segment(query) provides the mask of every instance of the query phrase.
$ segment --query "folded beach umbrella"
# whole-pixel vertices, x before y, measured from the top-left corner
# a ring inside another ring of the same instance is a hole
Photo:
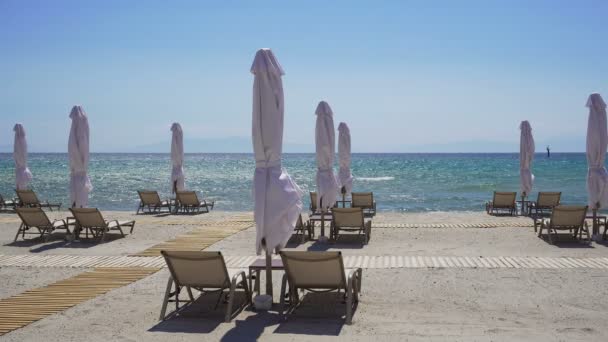
[[[534,177],[530,169],[532,161],[534,157],[535,145],[532,133],[532,129],[530,124],[527,120],[521,122],[520,127],[521,132],[520,137],[520,178],[522,198],[523,199],[531,194]]]
[[[257,52],[250,71],[254,75],[253,96],[253,111],[252,130],[253,146],[256,163],[253,188],[254,204],[254,215],[257,228],[256,249],[259,255],[264,246],[268,254],[285,246],[293,231],[297,220],[302,208],[301,191],[294,181],[282,167],[281,162],[284,114],[284,99],[282,81],[281,77],[284,73],[278,61],[270,49],[261,49]]]
[[[172,167],[171,182],[171,186],[172,192],[184,190],[185,186],[185,178],[183,170],[184,157],[183,138],[183,132],[180,123],[173,123],[171,127],[172,134],[171,153]]]
[[[333,168],[335,153],[335,135],[333,119],[333,113],[330,107],[325,101],[321,101],[318,105],[316,111],[316,127],[315,134],[317,170],[316,178],[317,192],[317,208],[323,208],[332,207],[336,201],[339,189]]]
[[[256,254],[261,254],[262,249],[266,249],[266,293],[272,296],[272,286],[270,262],[270,255],[273,250],[278,250],[284,247],[291,236],[300,213],[302,209],[301,190],[288,174],[282,167],[281,162],[284,114],[284,99],[281,75],[285,75],[278,61],[270,49],[261,49],[257,52],[250,71],[254,76],[252,122],[252,135],[253,147],[256,164],[253,181],[254,217],[256,224]]]
[[[70,115],[72,121],[68,145],[68,150],[70,165],[70,194],[72,207],[87,207],[88,203],[88,194],[93,188],[87,173],[88,172],[89,152],[89,126],[87,117],[82,107],[77,105],[72,108]]]
[[[15,136],[14,137],[14,151],[13,156],[15,163],[16,187],[17,190],[22,190],[27,189],[27,184],[32,180],[32,175],[27,165],[27,144],[25,130],[21,124],[17,123],[14,127]]]
[[[343,122],[341,122],[338,127],[339,134],[338,145],[339,169],[338,175],[340,186],[345,188],[345,193],[349,193],[352,191],[353,179],[350,168],[351,162],[351,137],[349,128],[347,124]]]
[[[607,150],[608,138],[608,134],[606,104],[599,94],[595,93],[590,95],[586,104],[589,109],[588,127],[587,132],[586,151],[588,166],[587,189],[588,187],[588,200],[589,206],[595,213],[599,209],[608,207],[608,172],[605,167],[605,157]],[[596,228],[594,224],[594,234],[597,234]]]

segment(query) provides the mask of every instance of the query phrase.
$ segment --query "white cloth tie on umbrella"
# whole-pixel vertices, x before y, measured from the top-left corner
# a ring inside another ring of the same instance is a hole
[[[316,175],[317,193],[317,207],[322,208],[333,207],[336,201],[339,188],[333,169],[335,154],[335,136],[333,118],[333,113],[330,107],[325,101],[321,101],[318,106],[315,112],[317,116],[316,121],[315,139],[316,145],[316,158],[318,170]]]
[[[608,206],[608,172],[605,167],[605,158],[607,150],[608,136],[606,105],[599,93],[595,93],[590,95],[586,104],[589,109],[588,127],[587,132],[586,150],[588,165],[588,175],[587,179],[588,197],[588,202],[591,209],[600,209]]]
[[[172,164],[171,185],[171,191],[174,192],[175,190],[179,191],[183,191],[185,188],[185,177],[183,169],[184,159],[183,136],[183,132],[180,123],[173,123],[171,127],[172,134],[171,155]],[[175,189],[173,188],[175,183]]]
[[[347,194],[352,191],[353,183],[353,177],[351,173],[350,167],[351,163],[351,139],[349,127],[345,122],[341,122],[338,127],[339,134],[338,145],[339,168],[338,177],[340,186],[345,188]]]
[[[76,207],[87,207],[88,203],[88,194],[93,188],[87,173],[88,172],[89,152],[89,126],[87,117],[81,106],[74,106],[71,111],[70,117],[72,121],[68,145],[68,151],[70,163],[70,195],[72,205]]]
[[[534,180],[534,176],[530,169],[532,161],[534,157],[535,145],[532,133],[532,129],[530,123],[527,121],[522,121],[520,127],[521,132],[520,139],[520,173],[521,191],[523,196],[529,196],[532,190]]]
[[[284,113],[284,97],[281,77],[284,73],[279,63],[270,49],[262,49],[257,52],[250,71],[254,75],[252,135],[253,146],[256,163],[253,182],[254,214],[256,225],[256,251],[259,256],[263,248],[261,240],[265,241],[267,254],[284,247],[292,234],[299,215],[302,209],[301,190],[281,166]]]
[[[15,136],[14,137],[14,151],[13,156],[15,163],[16,189],[21,190],[27,189],[28,184],[32,179],[32,175],[27,165],[27,143],[25,131],[22,124],[17,123],[14,127]]]

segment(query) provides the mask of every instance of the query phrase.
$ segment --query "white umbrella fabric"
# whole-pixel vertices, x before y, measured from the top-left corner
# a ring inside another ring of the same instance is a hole
[[[173,123],[171,127],[172,134],[171,153],[172,166],[171,183],[172,194],[176,191],[183,191],[185,188],[185,177],[183,169],[184,159],[183,136],[182,126],[178,123]]]
[[[535,145],[531,126],[529,122],[526,120],[521,122],[520,127],[521,132],[520,137],[520,180],[522,200],[531,193],[534,180],[534,176],[530,170],[532,161],[533,161],[535,149]]]
[[[349,128],[347,124],[343,122],[341,122],[338,127],[339,134],[338,143],[338,150],[339,166],[338,177],[341,188],[342,186],[345,190],[345,193],[349,193],[352,191],[353,183],[353,178],[350,167],[351,163],[351,137]]]
[[[14,151],[13,156],[15,163],[16,189],[19,190],[23,190],[27,189],[28,184],[32,179],[32,175],[27,165],[27,143],[25,131],[21,123],[17,123],[14,127],[15,136],[14,137]]]
[[[68,146],[68,150],[70,165],[70,194],[72,207],[87,207],[88,203],[88,194],[93,188],[88,175],[89,149],[89,128],[88,119],[82,107],[77,105],[73,107],[69,116],[72,120]]]
[[[336,201],[339,188],[334,172],[333,167],[335,155],[335,135],[333,117],[333,113],[328,103],[321,101],[318,105],[316,111],[316,127],[315,134],[317,170],[316,178],[317,192],[317,208],[323,209],[329,207],[333,207]]]
[[[586,104],[589,109],[588,127],[587,132],[586,151],[588,166],[588,175],[587,179],[588,199],[589,206],[593,211],[595,216],[597,210],[608,207],[608,193],[607,189],[608,183],[608,172],[605,167],[605,158],[607,150],[608,138],[608,134],[606,104],[603,100],[600,94],[595,93],[590,95]],[[594,239],[598,233],[594,219]]]
[[[273,250],[278,250],[284,247],[292,234],[297,220],[302,210],[301,191],[295,182],[283,168],[281,162],[284,114],[284,96],[281,76],[285,74],[278,61],[270,49],[259,49],[256,54],[250,70],[254,76],[252,110],[252,137],[253,147],[256,164],[253,181],[254,217],[256,224],[256,251],[258,255],[265,249],[267,262],[266,275],[266,293],[272,295],[272,288],[270,265],[270,255]]]

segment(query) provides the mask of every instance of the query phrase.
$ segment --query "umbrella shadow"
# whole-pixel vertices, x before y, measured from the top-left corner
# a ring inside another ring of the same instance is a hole
[[[213,332],[225,320],[226,301],[218,301],[218,295],[212,294],[206,294],[196,298],[194,302],[184,305],[177,311],[173,311],[163,320],[147,331],[153,332],[167,332],[196,333],[205,334]],[[246,309],[248,304],[244,293],[236,292],[232,315],[233,320],[242,312]]]
[[[280,315],[277,313],[265,311],[260,311],[254,315],[250,316],[243,320],[234,320],[235,326],[231,329],[219,340],[223,342],[242,341],[258,341],[265,329],[270,326],[280,323]]]
[[[339,235],[338,239],[332,242],[321,242],[317,240],[311,245],[306,249],[309,251],[324,251],[333,250],[356,249],[361,249],[365,247],[365,246],[362,242],[363,237],[355,234]]]
[[[539,238],[548,244],[560,248],[582,248],[586,249],[595,247],[588,243],[584,240],[581,240],[569,234],[558,234],[557,236],[553,235],[551,236],[553,243],[551,244],[547,235],[543,234],[542,236],[539,236]]]
[[[288,315],[287,320],[283,320],[273,333],[279,334],[293,334],[317,336],[339,336],[342,329],[345,323],[345,318],[346,304],[343,297],[343,293],[331,292],[327,293],[308,293],[302,298],[300,303],[296,309]],[[356,313],[356,306],[353,313]]]

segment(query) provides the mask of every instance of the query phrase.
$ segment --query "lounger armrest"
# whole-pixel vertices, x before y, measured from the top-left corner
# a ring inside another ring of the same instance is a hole
[[[234,290],[239,282],[237,278],[242,277],[242,281],[245,282],[247,281],[247,277],[245,272],[244,271],[240,271],[238,272],[232,276],[231,283],[231,289]]]
[[[107,221],[107,219],[105,222],[107,227],[111,227],[110,226],[112,223],[116,225],[114,226],[120,226],[120,222],[117,220],[111,220]]]
[[[362,268],[351,269],[350,271],[347,278],[347,290],[352,290],[354,293],[359,294],[361,290],[362,272]],[[357,287],[352,287],[355,286]]]
[[[66,219],[57,219],[53,220],[52,224],[54,227],[56,223],[61,222],[61,225],[66,226],[68,225]]]

